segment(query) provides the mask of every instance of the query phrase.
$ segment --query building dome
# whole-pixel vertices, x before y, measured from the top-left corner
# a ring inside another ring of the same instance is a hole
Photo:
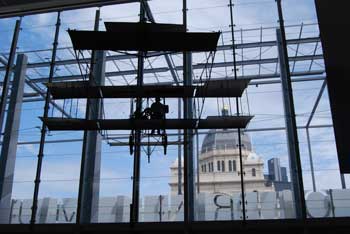
[[[215,130],[210,130],[205,137],[203,141],[201,152],[202,153],[208,152],[217,149],[224,149],[228,150],[233,149],[237,149],[238,147],[238,135],[237,131],[233,130],[223,130],[213,129]],[[249,135],[245,133],[241,133],[242,138],[241,136],[242,149],[244,149],[250,151],[252,150],[252,146],[251,141]]]
[[[176,160],[171,164],[170,168],[178,168],[178,158],[176,158]],[[181,158],[181,167],[185,166],[184,165],[184,160],[182,156]]]

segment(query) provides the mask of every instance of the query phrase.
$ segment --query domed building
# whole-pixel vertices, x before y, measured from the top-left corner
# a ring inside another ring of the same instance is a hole
[[[232,193],[241,191],[240,160],[239,156],[238,137],[237,131],[231,130],[210,130],[204,138],[199,158],[199,178],[200,192],[207,193]],[[273,191],[274,189],[271,185],[267,185],[264,175],[264,163],[261,157],[260,157],[253,152],[250,138],[248,134],[242,134],[241,137],[244,180],[245,191],[259,191],[263,192],[268,191]],[[172,179],[169,184],[171,188],[171,193],[176,194],[178,190],[178,161],[176,160],[172,165],[170,169],[171,171]]]

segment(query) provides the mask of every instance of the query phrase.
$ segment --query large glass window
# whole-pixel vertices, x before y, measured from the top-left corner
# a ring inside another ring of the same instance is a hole
[[[296,115],[304,197],[298,198],[296,169],[290,154],[286,121],[290,121],[290,115],[285,111],[283,98],[286,91],[282,86],[280,60],[276,31],[279,25],[275,0],[245,2],[238,1],[233,8],[235,47],[232,46],[230,11],[226,1],[192,0],[188,2],[189,31],[222,31],[218,46],[212,65],[207,53],[192,53],[193,81],[194,85],[203,85],[207,82],[238,79],[251,81],[240,98],[194,98],[193,111],[195,118],[249,116],[253,117],[246,129],[198,129],[193,135],[193,148],[187,149],[193,157],[192,171],[194,199],[196,221],[231,220],[295,219],[298,215],[299,199],[306,199],[307,218],[350,217],[350,191],[347,187],[349,176],[341,174],[339,169],[323,59],[323,54],[313,0],[283,1],[288,53]],[[96,176],[87,178],[80,174],[84,131],[47,131],[39,192],[37,223],[76,223],[80,181],[93,179],[95,211],[91,220],[101,223],[125,223],[130,221],[130,211],[133,195],[135,157],[130,152],[129,140],[132,131],[99,131],[102,142],[96,154],[101,156],[96,164]],[[6,215],[4,223],[29,223],[30,219],[42,123],[38,117],[43,115],[44,100],[51,62],[57,12],[23,17],[17,51],[28,56],[29,65],[26,71],[24,97],[21,114],[14,178],[4,183],[12,186],[11,199],[5,208],[1,205],[0,212]],[[139,202],[138,213],[140,222],[172,222],[184,220],[184,186],[185,182],[183,130],[166,130],[168,144],[164,148],[164,137],[142,130],[140,146]],[[88,66],[92,54],[89,50],[79,54],[82,64],[78,64],[67,29],[93,30],[96,8],[61,12],[61,26],[54,75],[54,82],[77,82],[86,80],[90,73]],[[144,85],[183,85],[183,58],[181,52],[158,56],[148,56],[144,62]],[[114,51],[106,51],[105,76],[105,86],[131,86],[137,83],[137,56]],[[139,3],[126,4],[101,7],[100,30],[105,30],[103,22],[137,22],[139,18]],[[153,0],[148,3],[156,22],[182,24],[182,1]],[[65,99],[50,101],[49,117],[64,118],[85,118],[87,100]],[[103,119],[129,119],[134,113],[136,106],[135,99],[105,99],[103,105]],[[0,82],[4,77],[16,18],[0,19]],[[168,98],[164,101],[169,107],[168,119],[183,119],[183,99]],[[154,98],[144,98],[142,104],[144,109],[152,105]],[[233,67],[233,48],[235,48],[237,67]]]

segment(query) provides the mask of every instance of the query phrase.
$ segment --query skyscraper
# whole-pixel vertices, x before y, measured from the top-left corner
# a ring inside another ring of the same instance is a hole
[[[282,182],[288,182],[287,168],[285,167],[281,167],[281,172]]]
[[[279,158],[273,158],[269,160],[268,161],[268,166],[269,176],[271,181],[283,181],[282,178],[282,174],[280,165],[280,161]]]

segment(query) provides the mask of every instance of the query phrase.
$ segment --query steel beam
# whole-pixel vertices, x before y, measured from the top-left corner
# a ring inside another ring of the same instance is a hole
[[[278,58],[266,58],[268,59],[257,60],[253,60],[237,61],[237,66],[247,65],[278,64]],[[137,70],[128,70],[111,72],[107,72],[106,77],[124,76],[129,75],[137,75]],[[292,61],[308,61],[314,59],[323,59],[323,55],[319,54],[320,55],[290,57],[289,60]],[[164,73],[170,71],[169,67],[157,67],[159,68],[147,69],[144,70],[144,74]],[[75,75],[71,76],[64,76],[54,77],[58,80],[63,81],[79,80],[83,79],[81,75]],[[213,68],[217,68],[228,67],[232,66],[232,60],[227,62],[219,62],[213,63]],[[201,63],[193,65],[193,70],[201,70],[205,68],[206,64]],[[47,82],[47,78],[35,78],[31,81],[35,83],[38,82]],[[177,72],[183,71],[183,66],[177,66],[173,68]]]
[[[322,97],[322,96],[327,85],[327,83],[326,79],[325,79],[322,85],[318,95],[316,99],[315,103],[312,110],[307,122],[306,127],[307,128],[309,127],[313,118],[315,114]]]
[[[263,128],[249,129],[245,129],[244,132],[253,132],[280,131],[284,131],[287,129],[283,127],[277,127],[275,128]],[[83,140],[84,139],[80,139],[76,138],[77,139],[52,140],[48,140],[47,139],[46,144],[56,144],[65,143],[78,142],[82,142]],[[105,137],[104,140],[125,140],[129,139],[129,135],[121,136],[113,136],[113,134],[112,134],[108,136],[110,137]],[[18,142],[18,145],[33,145],[41,143],[38,141],[21,141],[23,142]],[[311,129],[327,128],[331,128],[334,126],[332,125],[317,125],[313,126],[308,127]],[[168,133],[169,138],[170,137],[182,135],[183,134],[175,133]],[[206,135],[208,131],[204,131],[202,132],[198,132],[198,135]],[[298,129],[305,129],[305,127],[299,125]],[[236,130],[231,130],[227,132],[233,132]],[[0,141],[0,145],[2,144]]]
[[[280,65],[282,86],[283,98],[284,102],[285,118],[287,131],[287,139],[289,154],[290,167],[295,207],[296,218],[301,219],[306,219],[306,206],[305,201],[304,188],[302,178],[302,172],[298,139],[294,101],[288,56],[285,31],[282,11],[281,0],[276,0],[278,9],[280,27],[276,30],[278,43],[278,50]]]
[[[316,192],[316,184],[314,170],[313,158],[311,142],[310,138],[309,127],[313,118],[315,114],[320,101],[321,101],[321,99],[327,84],[327,82],[328,81],[324,80],[319,93],[317,97],[309,118],[306,125],[306,131],[308,147],[309,156],[309,160],[311,172],[311,176],[313,188],[313,191]]]
[[[170,55],[169,54],[165,54],[164,56],[167,64],[170,70],[170,71],[175,83],[178,85],[179,85],[179,76],[174,68],[175,66],[173,61]],[[156,23],[153,15],[149,5],[147,1],[145,1],[144,4],[145,10],[147,17],[152,23]]]
[[[314,170],[313,157],[312,153],[312,149],[309,130],[310,129],[306,128],[306,132],[308,148],[309,156],[309,160],[311,173],[311,177],[312,181],[313,191],[316,192],[316,184]]]
[[[32,101],[44,101],[46,97],[46,92],[45,92],[35,83],[31,82],[29,77],[30,76],[26,75],[26,79],[25,81],[27,85],[35,91],[37,92],[38,96],[39,96],[43,97],[39,99],[35,99]],[[50,104],[55,108],[61,112],[62,112],[63,115],[69,118],[72,117],[65,111],[64,111],[62,107],[61,107],[52,100],[50,98]],[[8,61],[7,61],[0,57],[0,63],[4,64],[2,65],[7,65]],[[24,102],[29,102],[29,101],[25,99]],[[3,85],[3,82],[0,82],[0,85]],[[50,78],[46,78],[47,82],[49,79]]]
[[[246,78],[243,77],[238,79],[249,79],[258,80],[249,83],[249,86],[265,85],[274,84],[280,84],[282,80],[278,80],[274,78],[281,77],[279,73],[275,75],[271,74],[271,77],[267,76],[255,77],[255,79],[251,76],[246,76]],[[300,78],[296,78],[292,79],[292,83],[300,82],[319,81],[323,81],[327,78],[324,76],[310,76],[312,77]],[[51,104],[55,104],[54,107],[63,113],[63,115],[69,118],[71,118],[71,116],[59,106],[51,100]],[[27,98],[22,101],[25,102],[37,102],[44,101],[44,98]],[[172,82],[161,82],[157,83],[149,83],[146,85],[170,85],[174,83]],[[316,72],[311,72],[310,75],[320,74],[324,73],[322,72],[324,71],[318,71]],[[224,80],[228,78],[226,77],[222,77],[224,78],[216,78],[211,80]],[[193,83],[196,84],[201,83],[199,80],[193,80]],[[301,76],[306,76],[310,74],[306,73],[303,75],[301,73],[296,74]],[[32,94],[28,96],[33,96]],[[274,80],[270,80],[270,79],[274,79]]]
[[[248,49],[264,47],[272,47],[276,46],[276,41],[264,41],[266,42],[247,43],[241,44],[237,44],[236,47],[238,49]],[[294,39],[288,40],[288,45],[302,44],[315,43],[320,42],[320,37],[311,37],[310,38]],[[106,57],[106,62],[111,61],[126,60],[131,59],[137,57],[134,55],[116,54],[118,55],[111,55]],[[76,59],[69,59],[65,60],[57,61],[57,66],[72,65],[78,64],[77,63]],[[49,67],[51,63],[47,62],[41,62],[37,63],[32,63],[28,64],[28,68],[32,68]],[[232,51],[232,44],[230,45],[220,45],[217,47],[217,51]],[[159,52],[149,52],[147,56],[158,56],[164,54]],[[88,63],[91,58],[85,58],[80,60],[81,63]],[[0,67],[0,71],[4,71],[6,67]],[[179,55],[179,52],[174,54]],[[64,49],[70,49],[69,47]],[[246,63],[242,65],[247,65]],[[261,59],[257,60],[258,61]]]
[[[301,39],[303,31],[303,21],[300,28],[299,37],[297,38]],[[295,56],[298,56],[300,45],[301,44],[297,44],[295,52]],[[291,72],[294,72],[296,63],[296,60],[295,62],[294,60],[293,65]]]
[[[38,92],[39,95],[42,96],[43,100],[47,100],[46,99],[47,92],[43,91],[37,84],[32,83],[29,81],[29,77],[27,75],[26,80],[26,84],[30,87],[35,91]],[[71,116],[70,114],[66,112],[63,108],[56,103],[50,97],[49,102],[52,106],[51,108],[54,108],[61,112],[63,116],[70,118]],[[50,79],[51,78],[47,79],[50,80]]]
[[[255,80],[251,82],[250,81],[249,86],[264,85],[273,84],[277,84],[281,83],[280,77],[280,73],[275,73],[273,74],[269,74],[257,76],[253,75],[244,76],[238,77],[238,79]],[[292,82],[297,82],[318,81],[322,81],[326,79],[326,76],[314,76],[317,75],[321,75],[325,72],[322,70],[318,70],[320,71],[306,72],[296,72],[291,74],[294,78],[293,77]],[[163,82],[148,83],[143,86],[162,85],[172,85],[175,83],[171,81],[161,81]],[[213,78],[210,80],[215,81],[223,81],[228,79],[232,79],[232,77],[221,77],[217,78]],[[193,84],[199,84],[203,83],[203,81],[196,79],[194,81],[193,79]],[[35,99],[35,101],[39,101],[43,99],[41,99]],[[69,117],[68,113],[63,114]],[[303,77],[301,78],[296,78],[298,77]],[[55,108],[57,108],[56,105]]]
[[[26,55],[20,54],[17,59],[12,86],[11,95],[9,106],[7,114],[7,118],[5,132],[3,142],[1,149],[0,164],[0,223],[9,223],[10,218],[10,211],[12,195],[12,191],[14,176],[16,156],[19,131],[23,98],[25,78],[26,66],[28,60]]]

